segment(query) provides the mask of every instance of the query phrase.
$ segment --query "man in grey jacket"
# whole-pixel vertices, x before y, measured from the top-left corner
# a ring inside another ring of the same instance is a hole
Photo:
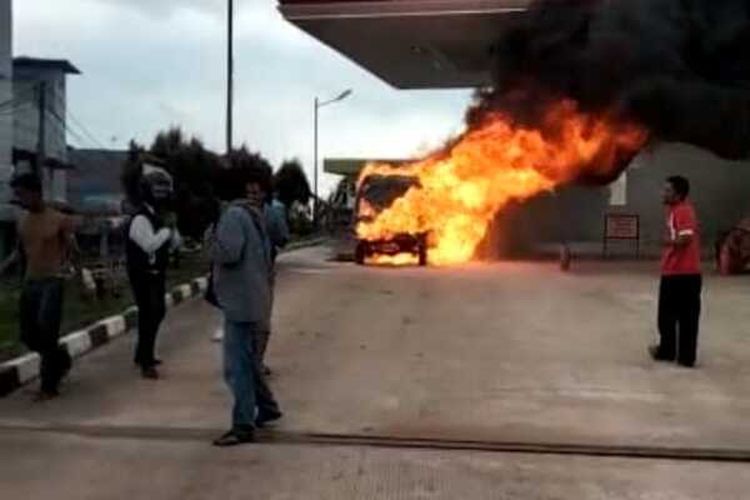
[[[271,247],[262,212],[263,194],[263,173],[253,169],[237,169],[234,185],[238,189],[233,201],[221,216],[217,228],[212,252],[215,294],[225,317],[223,352],[225,377],[234,397],[234,405],[232,415],[232,428],[213,443],[218,446],[230,446],[253,441],[255,427],[278,419],[282,415],[272,393],[265,380],[259,356],[259,343],[264,332],[269,329],[271,310]]]

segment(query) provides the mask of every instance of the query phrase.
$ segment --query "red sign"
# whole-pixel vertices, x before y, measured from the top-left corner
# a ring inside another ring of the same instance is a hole
[[[636,257],[640,256],[640,219],[638,215],[632,214],[620,214],[614,213],[605,215],[605,222],[603,244],[603,255],[606,257],[608,253],[608,242],[611,240],[622,240],[635,241],[635,247]]]
[[[607,214],[605,221],[605,239],[634,240],[639,239],[639,216],[630,214]]]

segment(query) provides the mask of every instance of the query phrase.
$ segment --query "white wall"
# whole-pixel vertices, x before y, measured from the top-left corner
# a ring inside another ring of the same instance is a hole
[[[8,181],[12,173],[12,167],[13,121],[12,108],[3,105],[0,109],[0,220],[10,220],[13,215],[7,204],[10,197],[10,191],[8,185]],[[13,98],[12,79],[12,29],[11,0],[0,0],[0,106]]]
[[[666,143],[656,146],[640,154],[629,170],[628,183],[628,211],[641,215],[642,238],[645,245],[658,248],[663,237],[664,225],[663,213],[660,207],[661,193],[666,177],[673,175],[687,176],[691,184],[691,197],[696,207],[701,227],[703,244],[710,247],[721,231],[730,229],[741,219],[750,216],[750,161],[729,161],[719,158],[704,150],[684,144]]]

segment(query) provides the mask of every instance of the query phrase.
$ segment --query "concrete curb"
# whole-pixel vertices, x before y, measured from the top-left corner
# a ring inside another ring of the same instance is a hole
[[[103,319],[83,329],[68,334],[60,339],[60,345],[67,350],[71,357],[77,358],[103,345],[133,329],[137,325],[138,317],[138,307],[131,306],[120,314]],[[30,353],[0,364],[0,397],[6,396],[39,376],[40,358],[37,353]],[[207,288],[208,282],[207,277],[199,277],[190,282],[172,288],[165,296],[167,308],[172,308],[191,298],[202,296]]]
[[[292,242],[282,249],[280,253],[287,253],[293,251],[315,246],[318,246],[330,240],[330,238],[326,236],[319,237],[298,241]]]
[[[85,328],[66,335],[60,339],[60,345],[66,349],[72,358],[78,358],[122,335],[136,327],[138,319],[138,309],[134,305],[119,314],[99,321]],[[40,358],[37,353],[29,353],[0,364],[0,397],[6,396],[17,389],[35,379],[39,376]],[[202,296],[208,285],[208,277],[204,276],[195,279],[188,283],[176,286],[165,295],[165,301],[168,309],[173,307],[191,298]],[[285,248],[282,253],[319,245],[326,242],[329,238],[321,237],[292,243]]]

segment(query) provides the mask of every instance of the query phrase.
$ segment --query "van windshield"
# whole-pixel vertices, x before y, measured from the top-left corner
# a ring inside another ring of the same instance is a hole
[[[405,176],[370,176],[363,181],[360,188],[360,199],[367,202],[375,211],[380,212],[388,208],[399,198],[405,195],[409,189],[419,185],[418,181],[415,177]]]

